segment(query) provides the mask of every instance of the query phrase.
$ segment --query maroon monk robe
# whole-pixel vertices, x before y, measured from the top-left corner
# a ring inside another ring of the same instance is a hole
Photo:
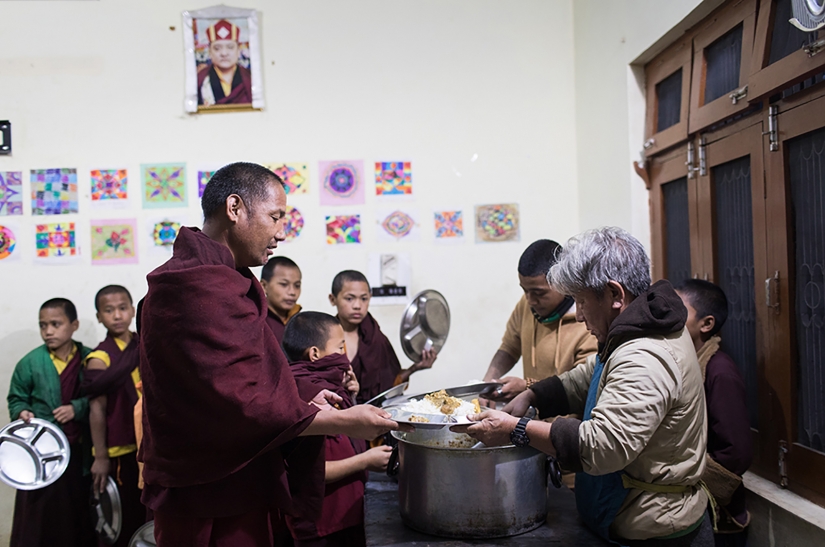
[[[401,371],[401,367],[392,345],[383,333],[372,315],[368,313],[358,328],[359,344],[357,353],[351,364],[360,385],[360,390],[357,397],[357,403],[363,403],[394,386]]]
[[[20,490],[16,492],[10,547],[51,547],[57,545],[69,547],[91,547],[98,543],[87,506],[91,483],[91,475],[84,476],[84,460],[88,454],[89,446],[81,442],[84,435],[88,438],[88,431],[81,422],[72,420],[60,426],[70,442],[70,459],[68,467],[56,482],[44,488],[28,491]],[[74,356],[60,375],[61,404],[65,405],[80,397],[80,379],[83,360],[79,346]]]
[[[305,541],[316,539],[351,527],[364,527],[364,484],[367,474],[362,472],[351,475],[333,483],[326,484],[324,501],[320,517],[316,519],[287,517],[287,522],[298,546]],[[321,389],[327,389],[336,393],[343,398],[341,408],[350,408],[353,404],[350,394],[343,385],[343,378],[350,365],[346,354],[333,353],[315,362],[306,361],[292,362],[290,366],[297,381],[307,381]],[[326,461],[338,461],[352,457],[366,449],[364,441],[350,439],[347,435],[326,436],[325,445]],[[302,394],[305,398],[312,390]],[[301,382],[298,386],[302,388],[305,384]]]
[[[195,229],[182,228],[175,242],[173,258],[147,276],[149,288],[141,310],[141,373],[144,389],[143,439],[139,457],[144,463],[144,503],[156,512],[156,523],[175,523],[199,533],[205,525],[227,529],[255,514],[267,515],[267,509],[279,509],[287,513],[315,515],[320,508],[323,491],[322,437],[296,438],[311,422],[318,409],[301,400],[285,358],[266,322],[267,305],[263,289],[248,268],[236,269],[229,249]]]
[[[271,310],[267,310],[266,324],[272,331],[279,343],[282,343],[285,331],[286,326]]]
[[[215,104],[219,105],[226,104],[252,104],[251,81],[251,75],[250,70],[238,64],[233,78],[232,85],[232,89],[229,95],[224,96],[222,87],[220,84],[220,79],[214,67],[210,64],[208,68],[204,68],[199,71],[198,76],[198,84],[199,104],[203,104],[201,96],[201,87],[208,74],[215,99]]]

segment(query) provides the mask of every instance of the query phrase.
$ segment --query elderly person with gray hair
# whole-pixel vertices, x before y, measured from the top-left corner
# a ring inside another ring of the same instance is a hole
[[[651,284],[648,258],[642,245],[623,229],[608,227],[585,232],[570,239],[547,277],[555,289],[576,299],[578,321],[583,321],[599,342],[599,352],[569,372],[538,382],[517,397],[501,411],[487,411],[470,418],[477,424],[457,427],[489,445],[529,445],[557,458],[563,468],[577,472],[575,493],[579,512],[589,527],[604,538],[622,545],[713,546],[712,524],[706,514],[708,499],[699,482],[705,466],[707,428],[702,377],[694,348],[685,324],[688,312],[668,281]],[[584,419],[560,418],[551,423],[523,418],[530,406],[537,408],[542,418],[578,413]]]

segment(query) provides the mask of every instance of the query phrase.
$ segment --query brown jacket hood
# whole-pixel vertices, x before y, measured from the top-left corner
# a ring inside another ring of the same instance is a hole
[[[616,317],[609,328],[606,344],[599,346],[599,354],[602,362],[606,362],[612,352],[621,344],[632,339],[653,335],[664,335],[679,331],[684,328],[687,318],[687,309],[669,281],[661,280],[654,284],[644,293],[635,298],[620,315]]]

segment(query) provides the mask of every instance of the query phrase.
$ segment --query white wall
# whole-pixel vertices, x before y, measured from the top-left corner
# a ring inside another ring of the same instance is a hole
[[[13,121],[14,155],[0,158],[0,171],[22,170],[27,191],[29,168],[77,167],[82,193],[79,215],[62,219],[76,221],[84,250],[88,247],[90,218],[145,218],[138,199],[125,211],[101,213],[90,209],[88,185],[90,169],[127,167],[134,193],[141,163],[185,161],[189,170],[189,191],[196,190],[195,171],[200,167],[237,161],[316,161],[325,159],[412,160],[416,200],[411,204],[425,219],[420,243],[378,244],[374,222],[374,197],[353,210],[374,224],[365,228],[364,245],[332,248],[324,244],[323,215],[331,209],[319,207],[317,189],[293,200],[308,220],[300,240],[283,246],[283,253],[298,261],[304,273],[303,306],[310,309],[330,310],[326,299],[333,274],[345,268],[366,269],[369,252],[410,252],[413,269],[412,291],[434,288],[446,295],[454,315],[451,336],[434,369],[414,376],[415,390],[453,385],[482,376],[500,341],[505,322],[520,293],[515,272],[518,256],[528,243],[543,236],[564,240],[579,229],[574,110],[556,106],[574,104],[572,1],[566,0],[355,1],[317,0],[248,1],[237,5],[261,11],[266,111],[192,116],[183,112],[183,59],[180,11],[212,5],[206,1],[103,0],[99,2],[0,2],[0,118]],[[35,266],[30,236],[21,263],[0,263],[3,290],[0,299],[0,392],[4,393],[16,361],[39,343],[37,309],[46,298],[66,295],[78,305],[81,325],[78,339],[94,346],[105,334],[94,318],[93,295],[103,284],[124,283],[138,299],[145,291],[145,274],[163,261],[141,250],[139,266],[93,266],[87,253],[77,266]],[[472,236],[461,246],[433,246],[432,209],[460,206],[471,219],[473,204],[519,202],[523,224],[520,243],[475,245]],[[388,336],[396,345],[401,306],[372,309]],[[6,541],[14,501],[11,489],[0,490],[0,545]],[[21,222],[29,231],[35,221],[28,206]],[[189,218],[198,219],[197,200],[190,199]]]

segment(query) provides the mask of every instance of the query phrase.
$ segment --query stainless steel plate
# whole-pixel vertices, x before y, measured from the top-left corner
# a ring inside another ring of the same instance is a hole
[[[415,412],[416,413],[405,411],[398,407],[388,407],[384,409],[391,415],[391,419],[399,423],[411,425],[417,429],[435,430],[458,424],[450,420],[448,416],[443,414],[426,414]],[[410,421],[413,416],[423,417],[431,421],[428,422]]]
[[[154,537],[154,522],[150,521],[139,528],[132,537],[129,544],[129,547],[156,547],[156,543]]]
[[[502,383],[490,382],[488,383],[482,383],[446,388],[445,391],[448,395],[469,401],[475,398],[489,394],[498,389],[504,386]],[[421,400],[429,394],[435,392],[427,392],[418,394],[401,397],[386,401],[383,406],[387,409],[390,407],[400,407],[408,402]]]
[[[13,487],[22,490],[34,490],[50,485],[60,478],[68,466],[70,458],[70,449],[68,440],[60,427],[44,420],[34,418],[28,423],[18,420],[7,425],[0,432],[0,480]]]
[[[403,314],[400,331],[402,349],[409,359],[415,362],[420,362],[424,349],[433,349],[440,351],[447,339],[450,327],[450,311],[446,299],[438,292],[434,290],[425,290],[414,297]]]
[[[110,476],[107,480],[104,491],[95,500],[93,493],[92,517],[95,524],[95,530],[103,542],[109,545],[114,544],[120,536],[122,525],[122,508],[119,493],[114,479]]]
[[[404,382],[391,388],[367,401],[365,404],[381,407],[385,404],[389,404],[391,400],[400,396],[401,396],[408,385],[408,382]]]

